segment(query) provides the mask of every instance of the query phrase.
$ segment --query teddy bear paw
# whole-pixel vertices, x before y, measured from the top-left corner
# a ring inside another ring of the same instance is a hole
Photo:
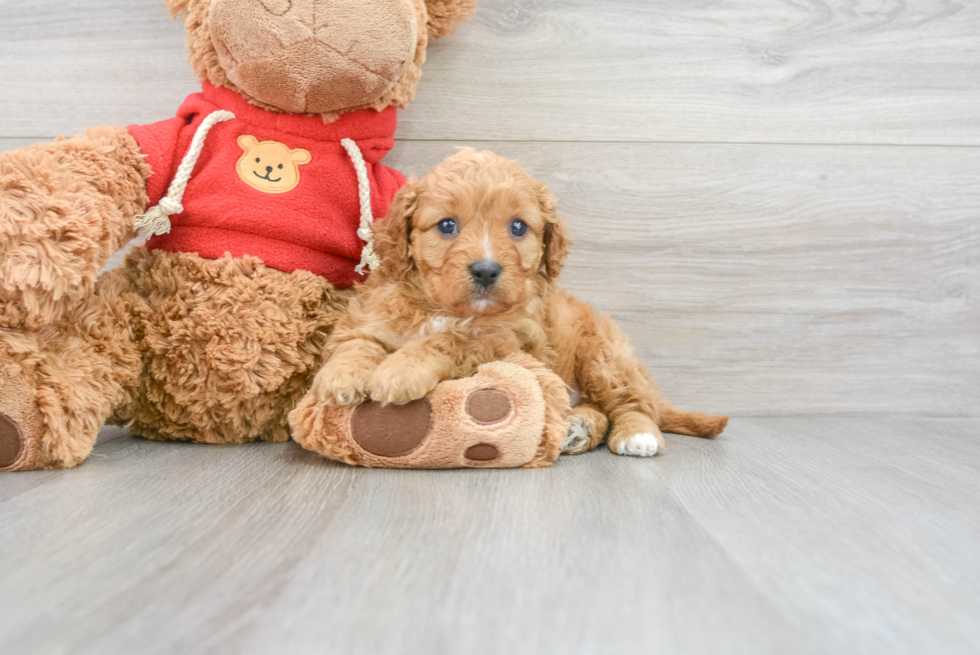
[[[13,466],[19,460],[24,448],[24,437],[22,429],[16,421],[4,413],[0,412],[0,470],[6,469]]]
[[[478,374],[470,378],[444,382],[425,398],[399,405],[372,401],[355,407],[303,406],[291,417],[295,440],[304,447],[334,459],[370,467],[403,468],[504,468],[542,465],[540,449],[545,433],[545,409],[543,393],[535,375],[523,367],[505,362],[496,362],[480,367]]]

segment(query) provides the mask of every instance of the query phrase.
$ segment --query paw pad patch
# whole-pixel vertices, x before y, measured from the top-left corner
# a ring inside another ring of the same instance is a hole
[[[351,419],[352,437],[364,451],[383,457],[399,457],[409,454],[420,446],[424,442],[432,427],[432,413],[429,401],[425,398],[402,405],[385,405],[372,401],[358,406]]]
[[[409,455],[423,447],[433,431],[435,418],[432,406],[427,397],[404,405],[385,405],[372,401],[359,405],[354,411],[350,419],[351,437],[363,450],[376,456],[387,458],[397,458]],[[514,415],[515,407],[511,394],[500,390],[484,388],[474,391],[467,396],[463,408],[466,418],[481,426],[492,426],[500,424]],[[502,456],[499,448],[491,443],[481,442],[464,448],[463,457],[473,462],[490,462]],[[445,425],[440,430],[453,429],[461,417],[452,413],[446,414],[444,409],[451,406],[436,405],[441,407],[439,421]],[[457,428],[466,433],[466,428],[461,425]],[[447,419],[454,424],[446,424]]]
[[[509,417],[513,408],[510,396],[505,392],[494,389],[482,389],[472,393],[466,401],[466,413],[476,422],[483,425],[490,425],[498,423]]]
[[[11,466],[19,459],[23,446],[23,434],[17,422],[5,414],[0,413],[0,468]]]

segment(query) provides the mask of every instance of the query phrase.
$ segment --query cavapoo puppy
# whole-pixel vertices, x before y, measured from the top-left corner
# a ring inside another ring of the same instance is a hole
[[[363,285],[334,329],[327,348],[330,359],[316,377],[313,388],[322,402],[334,405],[358,404],[367,399],[400,405],[424,397],[441,381],[473,375],[478,366],[523,350],[548,365],[581,397],[568,416],[569,430],[562,452],[579,454],[597,446],[608,435],[609,450],[620,455],[652,456],[664,447],[662,431],[714,438],[726,427],[727,417],[685,412],[665,403],[653,379],[633,356],[624,334],[613,321],[558,288],[556,283],[569,244],[547,185],[533,179],[515,162],[491,153],[463,149],[417,181],[410,182],[398,193],[385,220],[375,224],[374,248],[382,264]]]

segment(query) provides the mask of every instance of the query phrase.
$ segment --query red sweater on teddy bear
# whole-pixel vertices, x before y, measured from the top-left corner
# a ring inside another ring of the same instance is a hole
[[[395,143],[396,109],[356,111],[327,124],[319,116],[280,114],[254,107],[235,92],[204,83],[203,92],[188,96],[175,118],[150,125],[128,127],[153,170],[147,184],[151,207],[159,203],[172,184],[198,130],[210,114],[225,109],[236,116],[213,125],[208,132],[179,203],[184,211],[170,216],[171,231],[150,237],[147,248],[175,252],[194,252],[205,258],[256,256],[268,266],[287,272],[302,268],[322,276],[336,286],[345,287],[362,278],[355,271],[365,243],[357,234],[362,212],[359,197],[359,181],[353,158],[340,141],[353,139],[363,156],[369,185],[371,215],[382,218],[405,179],[399,172],[379,163]]]

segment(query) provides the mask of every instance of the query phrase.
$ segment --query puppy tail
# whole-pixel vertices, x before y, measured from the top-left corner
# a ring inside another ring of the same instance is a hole
[[[659,427],[664,432],[707,438],[713,438],[721,434],[727,425],[729,417],[725,416],[691,412],[678,409],[667,403],[663,403],[659,408]]]

